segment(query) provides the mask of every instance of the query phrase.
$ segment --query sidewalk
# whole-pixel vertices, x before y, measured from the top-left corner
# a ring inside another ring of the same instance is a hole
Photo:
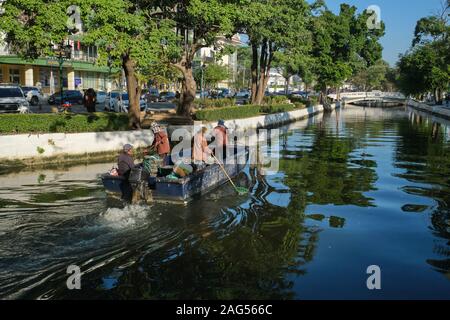
[[[414,100],[408,100],[407,104],[409,106],[428,113],[445,118],[450,119],[450,107],[446,107],[445,105],[431,105],[431,106],[424,103],[418,102]]]

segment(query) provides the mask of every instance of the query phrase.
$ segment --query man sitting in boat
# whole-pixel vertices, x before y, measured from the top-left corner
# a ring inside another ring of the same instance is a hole
[[[128,177],[130,173],[131,169],[135,167],[133,156],[133,146],[129,144],[125,144],[123,147],[123,152],[119,155],[118,160],[118,171],[119,175],[128,178]]]
[[[215,139],[215,148],[214,152],[217,158],[221,160],[222,164],[223,163],[226,156],[226,150],[228,142],[228,134],[227,129],[228,129],[225,125],[225,124],[224,120],[219,120],[217,125],[214,129],[213,131],[213,135]]]
[[[154,138],[153,142],[152,147],[157,153],[162,160],[162,164],[164,165],[168,165],[168,155],[170,152],[170,145],[168,137],[165,131],[163,131],[159,124],[157,122],[153,122],[151,125],[151,130],[152,130],[154,134]]]
[[[211,163],[210,159],[212,152],[212,150],[208,148],[208,144],[204,134],[208,131],[206,127],[202,127],[200,131],[194,136],[193,151],[193,161],[195,166],[197,170],[201,170],[203,168],[208,164]]]

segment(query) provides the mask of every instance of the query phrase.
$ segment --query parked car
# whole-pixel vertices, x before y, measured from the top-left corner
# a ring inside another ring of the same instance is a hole
[[[176,93],[172,92],[161,92],[159,98],[159,102],[172,102],[175,98],[176,100]]]
[[[307,93],[309,92],[301,91],[295,91],[291,93],[291,96],[294,98],[300,98],[307,99],[309,94]]]
[[[108,92],[106,97],[105,99],[104,106],[105,111],[114,111],[114,105],[116,98],[120,95],[120,91],[110,91],[112,92]],[[122,92],[122,95],[125,95],[126,93],[127,92]]]
[[[105,104],[105,103],[107,96],[107,92],[103,91],[97,91],[96,94],[96,103],[99,104]]]
[[[236,93],[234,97],[237,105],[244,105],[249,103],[251,96],[251,95],[250,91],[246,90],[244,90]]]
[[[144,100],[148,101],[146,102],[149,103],[158,102],[160,97],[159,90],[155,88],[150,88],[147,93]]]
[[[80,91],[76,90],[66,90],[64,91],[63,92],[63,103],[68,102],[72,104],[83,104],[83,95]],[[55,93],[49,97],[48,102],[51,105],[55,105],[53,104],[59,105],[61,104],[61,100],[60,96],[61,96],[60,92]]]
[[[27,112],[29,109],[29,104],[22,90],[19,85],[11,84],[0,84],[0,113],[8,113]]]
[[[34,106],[39,105],[44,103],[45,97],[42,92],[38,87],[28,86],[22,86],[21,88],[27,100],[30,104]]]
[[[124,93],[126,94],[118,95],[114,100],[114,111],[117,112],[128,112],[129,102],[129,97],[127,93]],[[145,100],[141,99],[140,100],[140,110],[145,112],[147,108],[147,104]]]
[[[141,90],[141,98],[144,99],[145,99],[149,91],[149,89],[145,88]]]
[[[196,93],[196,98],[198,99],[205,98],[209,98],[210,96],[208,91],[204,90],[205,91],[197,90]]]
[[[218,91],[218,98],[230,98],[234,96],[234,92],[232,90],[224,88],[219,88]]]

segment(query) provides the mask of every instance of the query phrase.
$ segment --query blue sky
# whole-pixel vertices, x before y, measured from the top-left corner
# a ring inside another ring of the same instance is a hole
[[[386,33],[381,42],[384,48],[383,54],[383,58],[393,66],[397,62],[399,53],[403,53],[410,48],[416,23],[421,18],[433,14],[439,11],[441,7],[441,0],[325,0],[329,9],[337,13],[339,12],[340,3],[345,3],[356,6],[360,12],[372,5],[377,5],[381,11],[381,18],[386,25]]]

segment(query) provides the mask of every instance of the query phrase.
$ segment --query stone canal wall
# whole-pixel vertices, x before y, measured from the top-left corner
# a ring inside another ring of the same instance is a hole
[[[131,143],[136,147],[142,147],[147,146],[153,142],[153,133],[149,130],[143,130],[141,131],[100,132],[98,133],[83,133],[67,134],[61,133],[39,134],[41,135],[33,134],[7,135],[0,136],[0,162],[8,160],[21,160],[29,158],[35,159],[56,157],[62,155],[79,155],[110,152],[115,152],[121,149],[125,143]]]
[[[144,147],[150,145],[153,140],[153,133],[149,130],[144,130],[140,131],[131,131],[111,132],[89,133],[67,134],[61,133],[6,135],[0,136],[0,166],[4,165],[13,166],[15,161],[19,161],[23,165],[60,163],[65,162],[71,158],[76,158],[81,161],[85,158],[88,159],[97,154],[110,154],[119,151],[125,143],[130,143],[137,147]],[[273,114],[249,118],[226,121],[226,125],[231,129],[236,130],[243,130],[251,128],[259,128],[275,126],[296,121],[302,119],[307,118],[324,111],[323,105],[316,106],[284,113]],[[203,124],[211,129],[217,124],[212,122]],[[172,127],[168,130],[170,135],[175,128]],[[336,105],[332,105],[333,110]]]
[[[450,119],[450,108],[446,108],[445,106],[432,106],[422,103],[418,102],[414,100],[411,99],[407,101],[407,105],[415,109],[443,118]]]

